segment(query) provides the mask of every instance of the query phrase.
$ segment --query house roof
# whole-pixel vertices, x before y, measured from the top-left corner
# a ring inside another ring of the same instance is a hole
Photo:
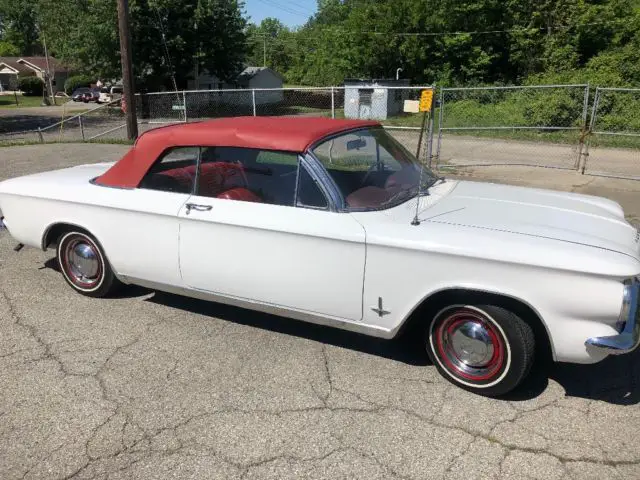
[[[377,84],[382,85],[410,85],[410,79],[378,78],[345,78],[343,83],[346,85],[373,85]]]
[[[263,67],[253,66],[248,66],[235,78],[240,82],[244,81],[248,81],[255,76],[263,71],[270,71],[274,75],[283,80],[282,76],[280,74],[268,67],[262,66]]]
[[[26,57],[0,57],[0,63],[4,64],[16,70],[20,73],[29,73],[37,70],[42,71],[47,71],[47,64],[45,56],[28,56]],[[70,69],[61,62],[53,57],[49,56],[49,64],[51,72],[66,72]]]
[[[232,117],[185,124],[177,124],[150,130],[140,135],[133,147],[117,162],[96,180],[97,184],[108,186],[127,188],[135,188],[159,156],[167,149],[180,146],[215,146],[240,147],[301,153],[305,151],[313,144],[327,136],[345,131],[363,127],[380,126],[380,122],[365,120],[352,120],[332,119],[324,117]]]
[[[23,64],[18,63],[19,57],[0,57],[0,65],[5,65],[11,69],[15,70],[16,73],[30,73],[34,70]]]

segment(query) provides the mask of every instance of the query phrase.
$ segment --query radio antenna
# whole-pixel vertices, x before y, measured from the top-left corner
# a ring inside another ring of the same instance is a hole
[[[427,119],[429,117],[429,132],[431,132],[432,126],[432,101],[434,89],[432,88],[428,90],[423,90],[420,101],[420,109],[424,111],[424,112],[416,156],[421,165],[420,172],[417,195],[416,198],[416,208],[414,217],[410,225],[416,226],[421,224],[418,217],[421,193],[422,193],[422,181],[424,169],[424,162],[420,160],[420,153],[423,139],[423,135],[426,127]],[[429,133],[427,137],[427,142],[431,142],[431,134]],[[428,150],[427,157],[430,157],[430,147]]]
[[[421,193],[422,181],[423,172],[424,168],[424,164],[421,165],[418,187],[418,190],[416,198],[416,206],[415,215],[411,223],[411,225],[412,225],[416,226],[421,224],[418,218],[419,209]]]

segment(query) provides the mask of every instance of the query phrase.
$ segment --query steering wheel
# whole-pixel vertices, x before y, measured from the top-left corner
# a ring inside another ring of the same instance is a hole
[[[367,170],[360,185],[360,188],[364,187],[369,179],[370,175],[378,168],[378,164],[372,164]],[[379,164],[382,166],[381,171],[387,171],[391,170],[388,166],[383,163]]]

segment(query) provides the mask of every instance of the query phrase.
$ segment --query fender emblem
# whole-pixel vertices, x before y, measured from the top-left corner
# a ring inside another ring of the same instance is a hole
[[[383,305],[383,301],[381,297],[379,297],[378,300],[378,308],[372,307],[371,310],[377,313],[379,317],[392,313],[390,311],[384,310]]]

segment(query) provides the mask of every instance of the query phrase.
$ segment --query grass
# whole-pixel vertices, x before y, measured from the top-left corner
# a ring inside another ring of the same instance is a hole
[[[99,139],[89,140],[84,142],[77,140],[47,140],[43,142],[30,140],[26,141],[0,141],[0,148],[7,147],[50,144],[57,144],[61,143],[70,144],[85,144],[89,143],[106,144],[110,144],[133,145],[133,141],[126,139]]]
[[[12,95],[6,94],[8,95],[0,95],[0,108],[3,109],[19,108],[30,107],[37,107],[41,106],[42,102],[42,96],[34,96]],[[58,97],[56,100],[56,105],[62,105],[71,99],[66,98],[62,98]],[[19,104],[16,107],[16,97]]]

